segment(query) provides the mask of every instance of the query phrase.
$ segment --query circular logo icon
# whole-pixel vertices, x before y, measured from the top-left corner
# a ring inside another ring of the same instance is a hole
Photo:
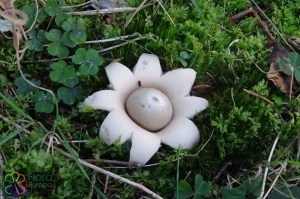
[[[17,197],[21,196],[21,195],[25,194],[26,190],[27,186],[28,188],[28,183],[25,177],[25,175],[19,173],[15,171],[5,175],[3,183],[4,190],[5,194],[10,196]]]

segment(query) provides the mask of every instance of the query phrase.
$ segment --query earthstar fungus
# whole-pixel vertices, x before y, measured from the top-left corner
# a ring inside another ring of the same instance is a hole
[[[125,66],[116,62],[112,63],[105,68],[112,90],[105,90],[99,91],[86,98],[84,103],[95,109],[105,110],[110,112],[103,122],[100,128],[100,136],[107,145],[111,145],[118,139],[121,144],[131,139],[132,144],[130,154],[130,162],[145,164],[157,151],[163,142],[173,148],[190,148],[197,144],[200,138],[199,131],[195,124],[190,120],[198,113],[204,110],[208,105],[207,100],[200,97],[190,96],[190,90],[194,82],[197,73],[192,69],[176,69],[163,74],[158,57],[151,54],[142,54],[132,72]]]

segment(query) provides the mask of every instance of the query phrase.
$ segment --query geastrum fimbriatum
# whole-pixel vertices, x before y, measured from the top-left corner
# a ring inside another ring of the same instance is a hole
[[[130,154],[130,162],[145,164],[157,151],[161,145],[161,142],[174,148],[190,148],[197,144],[200,136],[197,126],[190,120],[198,113],[204,110],[208,105],[207,100],[200,97],[190,96],[190,90],[194,82],[197,73],[192,69],[176,69],[163,74],[158,57],[152,54],[142,54],[132,72],[125,66],[116,62],[112,63],[105,68],[112,90],[102,90],[95,93],[85,99],[84,103],[92,108],[97,109],[105,110],[110,112],[100,127],[100,136],[107,145],[112,145],[117,139],[122,144],[130,139],[132,143]]]

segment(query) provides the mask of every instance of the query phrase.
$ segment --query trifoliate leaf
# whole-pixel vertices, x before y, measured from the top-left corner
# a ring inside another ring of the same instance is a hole
[[[185,199],[190,197],[194,194],[194,190],[193,192],[192,188],[188,182],[184,181],[180,181],[178,184],[178,191],[177,189],[178,198],[176,199]]]
[[[203,181],[203,177],[201,175],[197,174],[195,177],[195,193],[198,195],[204,196],[209,194],[209,183],[205,181]]]
[[[74,88],[79,82],[79,78],[75,76],[74,79],[69,79],[65,82],[62,84],[69,88]]]
[[[34,91],[38,89],[32,86],[26,81],[24,79],[21,75],[20,77],[16,78],[14,82],[14,83],[17,87],[16,93],[19,94],[25,94],[31,92],[29,91]],[[35,79],[32,79],[30,80],[34,85],[39,86],[41,85],[41,82],[40,81]]]
[[[244,185],[247,189],[247,193],[250,193],[257,197],[259,197],[261,193],[262,183],[262,176],[259,176],[254,179],[250,180],[249,180],[242,184],[246,184]]]
[[[72,89],[65,87],[60,87],[57,91],[57,96],[66,104],[71,105],[75,102],[75,98],[72,92]]]
[[[62,26],[63,30],[67,31],[71,31],[76,29],[77,27],[77,19],[75,18],[68,18],[67,20],[62,23]]]
[[[88,49],[86,53],[86,61],[89,61],[98,66],[103,64],[104,62],[103,58],[102,58],[96,50],[92,49]]]
[[[60,30],[56,29],[51,29],[50,31],[45,33],[45,37],[50,41],[55,42],[60,41],[62,34]]]
[[[83,19],[82,18],[78,18],[77,21],[77,28],[75,29],[79,30],[83,30],[84,32],[85,28],[85,23]]]
[[[60,87],[57,92],[58,97],[66,104],[70,105],[74,104],[75,100],[82,96],[82,87],[80,86],[78,86],[74,88]]]
[[[69,55],[69,51],[67,47],[63,45],[59,42],[53,42],[52,44],[51,42],[47,48],[48,53],[53,56],[57,56],[61,58],[64,57],[68,56]]]
[[[56,25],[61,27],[64,21],[68,19],[68,18],[71,16],[63,12],[61,12],[57,14],[55,18],[55,21]]]
[[[39,10],[37,18],[37,21],[40,23],[42,23],[45,19],[47,16],[47,14],[44,8],[43,8],[39,9]]]
[[[71,65],[67,65],[65,61],[61,60],[60,61],[53,63],[49,66],[54,70],[52,71],[51,71],[49,75],[50,75],[50,79],[55,82],[63,83],[67,81],[69,79],[73,79],[75,76],[75,70],[73,66]]]
[[[299,83],[300,79],[300,55],[296,53],[292,52],[288,54],[288,56],[291,64],[294,69],[295,78]]]
[[[87,39],[87,35],[86,35],[85,31],[81,30],[76,30],[78,29],[71,31],[70,34],[70,40],[78,44],[80,43],[84,43]]]
[[[61,43],[68,47],[73,48],[77,45],[75,41],[74,43],[70,38],[70,32],[64,32],[61,38]]]
[[[94,65],[92,62],[86,62],[82,64],[81,64],[79,68],[79,71],[81,75],[93,75],[97,74],[98,70],[98,66]]]
[[[37,102],[35,105],[35,111],[40,112],[46,113],[50,113],[54,110],[54,106],[51,102],[45,101],[39,101],[41,102]]]
[[[30,31],[28,34],[31,40],[27,41],[28,47],[29,50],[33,50],[39,52],[41,52],[43,48],[43,42],[46,42],[45,33],[45,31],[41,29],[42,30],[39,30],[37,34],[35,30]]]
[[[25,25],[26,28],[27,26],[27,28],[31,26],[33,24],[36,12],[36,7],[35,3],[32,3],[28,4],[22,7],[22,11],[26,13],[28,17],[28,19]]]
[[[53,101],[53,97],[50,93],[46,93],[46,95],[44,91],[37,91],[33,97],[33,99],[36,103],[35,106],[35,111],[40,112],[47,113],[51,113],[54,109]]]
[[[83,48],[79,48],[72,57],[72,59],[73,63],[77,64],[81,64],[79,68],[79,72],[83,75],[95,75],[98,71],[98,66],[102,64],[103,64],[104,60],[103,59],[96,50],[92,49],[88,49],[87,51]]]
[[[75,55],[72,56],[72,62],[75,64],[82,64],[85,60],[86,54],[86,50],[84,48],[80,48],[76,50]]]
[[[222,188],[221,190],[222,194],[222,198],[225,199],[245,199],[246,191],[238,187],[236,188]]]
[[[41,52],[43,49],[43,45],[39,40],[35,38],[35,39],[30,40],[27,42],[28,48],[29,50],[33,50],[39,52]]]
[[[36,36],[37,39],[42,42],[45,43],[47,42],[47,40],[45,36],[45,32],[46,34],[45,30],[41,29],[40,28]]]
[[[279,62],[280,70],[281,68],[283,72],[287,75],[291,75],[292,73],[292,68],[289,64],[289,61],[286,59],[281,59]]]
[[[57,14],[59,10],[59,6],[56,0],[47,0],[45,6],[45,10],[49,16],[55,16]]]

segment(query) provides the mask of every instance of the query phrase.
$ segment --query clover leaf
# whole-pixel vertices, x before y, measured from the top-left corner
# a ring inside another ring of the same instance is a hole
[[[37,11],[36,5],[35,3],[31,3],[22,7],[22,11],[26,13],[28,17],[28,19],[25,25],[26,28],[28,28],[32,25],[35,20],[36,14],[36,9]],[[37,22],[41,23],[45,20],[46,16],[46,13],[44,9],[42,8],[41,7],[38,11]]]
[[[16,93],[19,94],[25,94],[31,92],[29,91],[34,91],[37,89],[31,85],[26,81],[24,79],[21,75],[20,77],[16,78],[14,82],[14,83],[17,87]],[[34,85],[39,86],[41,85],[41,82],[40,81],[35,79],[32,79],[30,80]]]
[[[68,56],[69,55],[69,51],[67,47],[65,46],[71,47],[75,47],[76,45],[76,43],[72,42],[69,38],[68,32],[62,33],[60,30],[56,29],[51,29],[50,31],[45,33],[45,37],[50,41],[52,41],[52,43],[50,43],[47,49],[49,54],[53,56],[64,57]]]
[[[73,88],[79,83],[79,78],[75,76],[73,79],[69,79],[65,82],[62,84],[65,85],[66,87]]]
[[[80,65],[79,67],[79,71],[81,75],[95,75],[98,71],[98,66],[102,65],[104,62],[104,60],[103,59],[95,49],[89,49],[86,51],[87,50],[83,48],[79,48],[72,57],[72,60],[74,64],[76,64]]]
[[[67,31],[71,31],[76,29],[77,18],[76,20],[76,18],[68,18],[67,20],[62,23],[62,26],[63,30]]]
[[[194,192],[191,186],[188,182],[181,180],[183,181],[179,181],[178,186],[177,194],[178,198],[176,199],[185,199],[190,197],[193,196]]]
[[[54,110],[53,97],[50,93],[47,92],[46,95],[44,91],[37,91],[33,97],[33,99],[36,103],[35,104],[35,111],[45,113],[50,113]]]
[[[294,70],[294,74],[295,78],[299,83],[300,81],[300,55],[294,52],[292,52],[288,54],[288,58],[286,60],[285,58],[280,60],[279,62],[279,66],[283,71],[286,75],[292,75],[292,69]]]
[[[28,4],[22,7],[22,11],[26,13],[28,17],[28,19],[25,25],[26,28],[27,26],[27,28],[31,26],[34,21],[34,19],[36,12],[36,7],[34,3],[29,3],[31,4]]]
[[[43,48],[43,43],[47,42],[46,41],[45,35],[45,31],[41,29],[37,32],[34,30],[30,31],[28,34],[30,39],[27,43],[28,47],[29,50],[33,50],[39,52],[41,52]]]
[[[50,79],[55,82],[63,83],[67,81],[69,79],[73,79],[75,76],[75,70],[73,66],[71,65],[67,65],[67,64],[64,60],[60,60],[60,61],[52,63],[50,66],[53,70],[54,71],[51,71],[49,75],[50,75]]]
[[[57,90],[57,95],[65,104],[70,105],[74,104],[75,100],[80,98],[82,95],[82,88],[81,86],[77,86],[73,88],[61,87]]]
[[[59,10],[59,6],[56,0],[47,0],[45,6],[45,10],[49,16],[55,16],[57,14]]]
[[[257,197],[260,195],[261,191],[262,178],[263,177],[259,176],[254,179],[249,179],[244,182],[239,186],[235,188],[221,188],[222,196],[225,199],[244,199],[246,194],[251,194]]]
[[[56,25],[61,26],[62,26],[63,22],[69,18],[70,18],[70,15],[67,14],[63,12],[61,12],[57,14],[55,18],[55,21]]]
[[[64,32],[61,38],[61,43],[64,44],[64,45],[72,48],[76,46],[77,44],[73,42],[70,38],[70,33],[68,32]]]
[[[195,177],[195,194],[198,195],[204,196],[209,194],[209,192],[210,186],[208,182],[204,181],[202,176],[198,174]]]
[[[77,44],[85,42],[87,38],[87,36],[85,32],[85,27],[84,22],[83,20],[79,18],[80,19],[73,18],[69,18],[62,23],[62,27],[65,31],[69,32],[69,36],[70,40],[76,43]]]
[[[56,42],[60,41],[60,39],[62,35],[61,31],[57,29],[51,29],[50,31],[45,33],[45,36],[49,41]]]
[[[202,199],[202,198],[210,193],[210,185],[208,182],[204,181],[202,176],[199,174],[198,173],[195,177],[195,181],[194,190],[192,189],[191,185],[187,182],[183,180],[179,181],[178,186],[178,188],[176,194],[178,197],[178,199],[184,199],[189,198],[192,196],[194,197],[192,198],[197,198]]]
[[[290,63],[293,67],[295,71],[295,78],[299,83],[300,79],[300,55],[296,53],[292,52],[290,54],[289,52],[288,58],[289,56]]]

